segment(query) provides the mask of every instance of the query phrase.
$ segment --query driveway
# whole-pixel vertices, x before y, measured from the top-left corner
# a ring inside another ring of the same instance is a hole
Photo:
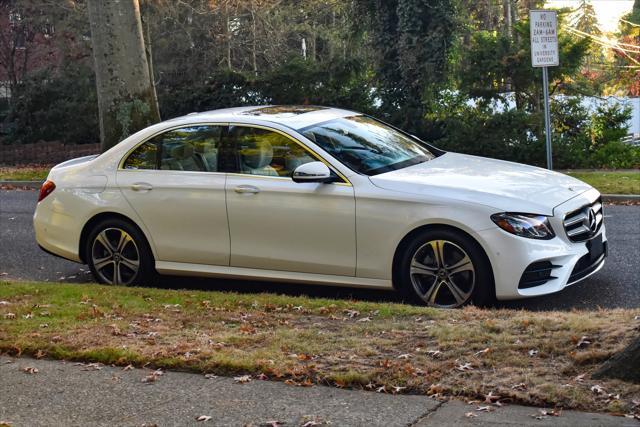
[[[604,268],[594,276],[557,294],[533,299],[501,303],[504,307],[536,310],[614,308],[619,307],[634,308],[640,306],[640,206],[618,206],[608,205],[604,208],[609,241],[610,255]],[[32,217],[38,193],[28,190],[0,191],[0,275],[0,279],[37,280],[56,282],[90,282],[93,278],[87,267],[52,256],[39,249],[35,241],[32,223]],[[161,283],[162,287],[222,290],[231,290],[241,292],[272,292],[296,295],[304,294],[317,297],[368,299],[378,301],[398,301],[397,294],[390,292],[355,289],[209,279],[179,278],[168,278]]]

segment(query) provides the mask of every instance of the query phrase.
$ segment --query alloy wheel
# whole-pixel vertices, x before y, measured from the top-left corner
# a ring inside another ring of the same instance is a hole
[[[475,286],[476,274],[473,262],[465,250],[457,244],[447,240],[434,240],[426,243],[417,249],[411,261],[410,268],[410,276],[413,287],[419,297],[430,306],[442,308],[452,308],[461,306],[470,299]]]
[[[133,282],[140,268],[140,254],[137,246],[133,238],[125,231],[119,228],[106,228],[97,234],[92,244],[91,255],[94,268],[100,279],[106,283],[117,285],[127,285]]]

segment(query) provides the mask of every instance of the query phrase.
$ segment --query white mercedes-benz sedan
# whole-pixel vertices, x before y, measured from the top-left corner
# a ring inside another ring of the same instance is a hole
[[[390,289],[401,291],[406,298],[435,307],[457,307],[470,302],[482,305],[501,300],[551,294],[590,276],[601,268],[608,252],[600,193],[585,183],[559,173],[520,164],[443,151],[367,115],[339,109],[310,106],[263,106],[228,109],[192,114],[153,125],[133,135],[101,155],[70,160],[53,168],[41,189],[34,219],[36,238],[43,250],[88,265],[98,282],[110,284],[152,284],[159,274],[233,278]]]

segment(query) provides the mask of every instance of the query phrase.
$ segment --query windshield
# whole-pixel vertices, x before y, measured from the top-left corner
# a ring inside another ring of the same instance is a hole
[[[354,116],[336,119],[304,128],[300,132],[351,169],[362,174],[370,176],[403,168],[430,160],[435,157],[429,150],[409,137],[390,127],[372,118],[364,116]]]

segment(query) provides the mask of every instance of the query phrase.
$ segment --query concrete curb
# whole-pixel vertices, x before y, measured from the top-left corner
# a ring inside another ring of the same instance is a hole
[[[0,187],[9,186],[24,188],[25,187],[33,189],[39,189],[44,181],[10,181],[0,180]]]
[[[604,202],[640,202],[640,195],[612,194],[603,194],[602,197]],[[4,181],[0,180],[0,187],[7,186],[11,186],[24,188],[25,187],[33,189],[39,189],[44,181]]]
[[[604,202],[640,202],[640,195],[636,195],[614,194],[604,194],[603,193],[602,198]]]

